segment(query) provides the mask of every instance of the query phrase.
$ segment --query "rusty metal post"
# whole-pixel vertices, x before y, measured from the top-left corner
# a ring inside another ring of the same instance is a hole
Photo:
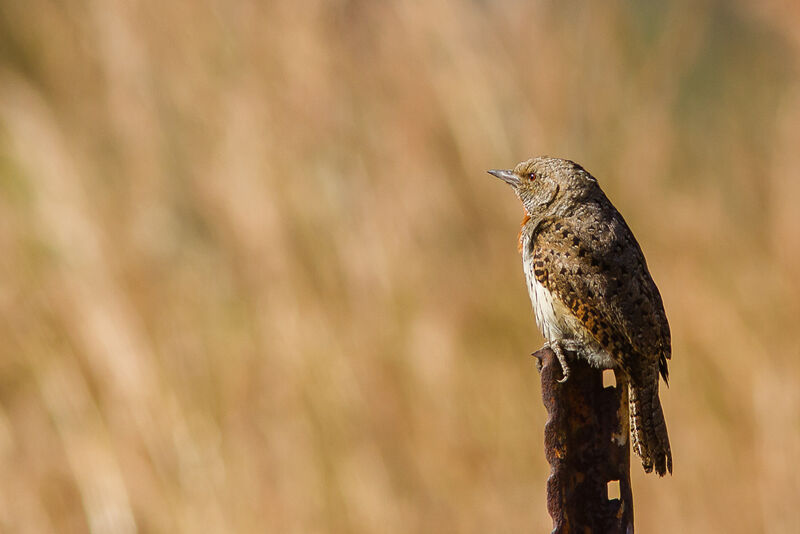
[[[553,520],[553,534],[579,533],[633,533],[633,502],[629,475],[630,463],[627,412],[627,387],[603,387],[602,370],[590,367],[585,360],[570,357],[570,377],[564,384],[558,382],[562,375],[561,366],[551,349],[543,349],[534,354],[541,362],[541,377],[543,400],[548,413],[548,420],[545,426],[545,454],[552,469],[547,484],[547,508]],[[608,499],[608,482],[619,481],[619,499]],[[617,383],[622,384],[621,377],[617,376]]]

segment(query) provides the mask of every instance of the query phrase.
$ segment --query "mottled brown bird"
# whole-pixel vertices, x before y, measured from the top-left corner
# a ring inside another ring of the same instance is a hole
[[[671,355],[670,331],[660,294],[649,272],[641,249],[625,221],[598,185],[597,180],[579,165],[569,160],[546,157],[539,157],[519,163],[513,170],[493,170],[488,172],[510,184],[526,210],[519,238],[524,270],[537,324],[549,348],[556,354],[563,368],[563,381],[568,380],[569,370],[565,352],[575,353],[599,368],[619,368],[628,387],[630,425],[633,448],[640,457],[646,472],[672,473],[672,456],[665,422],[659,398],[659,372],[666,382],[668,377],[667,362]]]

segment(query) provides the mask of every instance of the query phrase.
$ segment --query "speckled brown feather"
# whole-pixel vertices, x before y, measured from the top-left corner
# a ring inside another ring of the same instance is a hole
[[[606,219],[599,211],[593,224],[580,231],[578,222],[567,219],[542,221],[533,239],[534,272],[536,279],[567,307],[592,337],[630,377],[631,397],[630,414],[634,448],[648,471],[655,467],[659,475],[672,470],[671,452],[658,396],[658,368],[667,377],[666,359],[670,357],[670,334],[659,293],[649,274],[643,255],[624,222],[617,213]]]
[[[534,272],[538,281],[544,285],[563,302],[591,333],[598,343],[633,375],[637,374],[636,368],[646,361],[655,358],[659,362],[670,358],[670,334],[660,295],[649,273],[643,256],[629,229],[616,211],[609,217],[602,215],[603,210],[589,209],[595,222],[580,230],[582,224],[572,218],[542,221],[533,240]],[[659,365],[663,375],[667,380],[666,363]],[[642,357],[633,362],[628,356],[634,353]]]
[[[522,250],[527,276],[545,288],[558,303],[556,313],[563,341],[572,336],[583,348],[584,356],[594,353],[605,354],[626,374],[630,405],[630,420],[633,448],[641,458],[646,471],[656,470],[661,475],[672,471],[672,458],[665,422],[658,395],[659,373],[667,380],[667,362],[671,354],[669,327],[659,292],[649,273],[643,253],[627,224],[602,191],[594,178],[580,166],[570,161],[543,157],[520,163],[513,172],[519,181],[515,188],[529,215],[523,222],[519,243],[531,250]],[[529,289],[536,285],[529,279]]]

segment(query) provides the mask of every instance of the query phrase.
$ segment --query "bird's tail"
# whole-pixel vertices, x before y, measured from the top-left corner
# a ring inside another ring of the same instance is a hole
[[[668,470],[672,474],[672,457],[666,425],[658,394],[659,386],[659,378],[656,370],[643,381],[633,380],[628,381],[630,427],[633,449],[641,459],[645,471],[649,473],[654,469],[660,476],[664,476]]]

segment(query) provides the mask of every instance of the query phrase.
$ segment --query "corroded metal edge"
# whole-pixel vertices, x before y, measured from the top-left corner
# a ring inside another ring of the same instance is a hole
[[[542,399],[549,415],[544,429],[545,457],[552,468],[547,483],[547,508],[552,519],[554,533],[586,532],[633,534],[633,501],[629,475],[630,463],[628,432],[627,389],[623,376],[617,375],[617,383],[620,387],[603,388],[602,370],[591,367],[583,360],[570,357],[570,377],[564,384],[557,382],[562,376],[561,366],[551,349],[543,349],[534,354],[541,362]],[[608,500],[607,485],[611,481],[619,481],[620,498]]]

